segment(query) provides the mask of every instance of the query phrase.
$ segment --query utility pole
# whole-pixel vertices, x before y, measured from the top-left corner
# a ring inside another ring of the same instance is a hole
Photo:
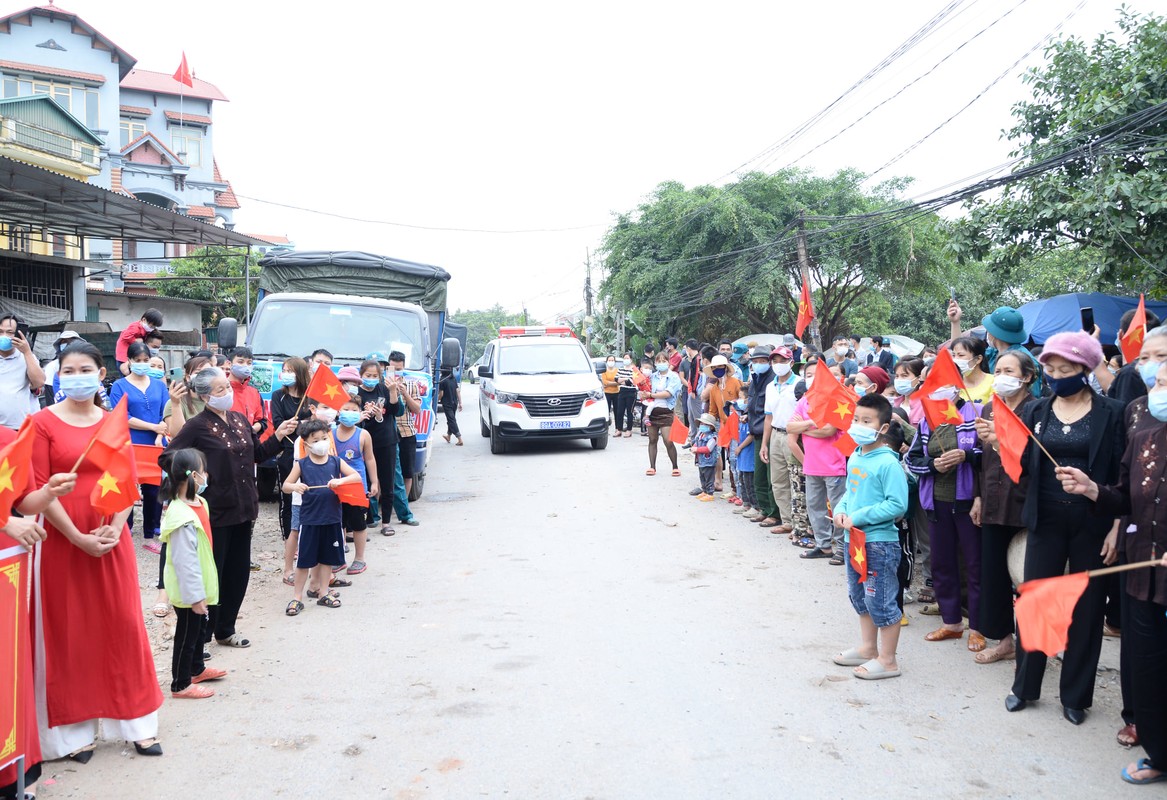
[[[809,261],[807,253],[805,225],[804,212],[800,212],[798,222],[797,249],[802,280],[806,286],[810,288]],[[817,352],[823,353],[817,311],[810,323],[811,343]]]
[[[584,321],[585,331],[585,345],[589,355],[591,355],[590,341],[594,323],[592,297],[591,274],[590,248],[586,248],[586,275],[584,292],[585,296],[585,309],[586,309]]]
[[[527,309],[524,302],[522,306],[523,327],[528,325],[528,316]]]

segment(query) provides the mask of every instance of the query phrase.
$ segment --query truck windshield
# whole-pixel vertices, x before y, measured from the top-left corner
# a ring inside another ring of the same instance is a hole
[[[257,357],[274,354],[289,353],[304,356],[319,348],[327,349],[337,359],[360,362],[369,352],[382,351],[387,355],[394,350],[403,352],[407,369],[424,369],[425,352],[420,318],[403,310],[373,306],[321,301],[317,302],[299,301],[278,301],[262,305],[252,323],[252,329],[249,333],[249,345]]]
[[[499,358],[499,374],[574,374],[592,372],[591,364],[580,345],[574,344],[537,344],[521,345],[501,348]]]

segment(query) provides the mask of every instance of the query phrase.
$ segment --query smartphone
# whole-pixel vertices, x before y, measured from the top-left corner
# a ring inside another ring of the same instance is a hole
[[[954,286],[949,286],[949,294],[951,302],[956,302],[957,300]]]
[[[181,367],[176,367],[168,371],[168,377],[170,381],[174,382],[178,381],[179,382],[183,380],[184,376],[184,368],[180,366]]]
[[[29,323],[17,323],[16,329],[21,338],[27,341],[29,340],[30,328]]]
[[[1082,330],[1092,334],[1095,327],[1094,313],[1092,307],[1082,307],[1080,311]]]

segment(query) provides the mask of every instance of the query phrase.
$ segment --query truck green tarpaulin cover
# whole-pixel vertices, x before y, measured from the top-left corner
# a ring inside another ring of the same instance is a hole
[[[259,285],[264,292],[317,292],[365,296],[414,303],[431,312],[445,311],[447,303],[447,282],[452,276],[442,268],[363,252],[292,251],[268,254],[258,262],[262,270]]]

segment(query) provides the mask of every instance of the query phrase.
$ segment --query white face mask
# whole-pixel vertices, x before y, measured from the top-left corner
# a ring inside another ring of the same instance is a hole
[[[321,407],[316,410],[315,415],[318,420],[331,424],[337,418],[337,412],[330,407]]]
[[[957,397],[958,391],[955,387],[945,387],[933,392],[929,395],[930,399],[938,401],[953,400]]]
[[[848,351],[848,348],[844,346],[845,347],[836,347],[835,350],[836,354],[840,357],[845,357]]]
[[[206,405],[216,411],[223,412],[230,410],[233,404],[233,391],[229,390],[225,394],[217,396],[212,395],[207,398]]]
[[[307,448],[310,453],[317,456],[324,456],[328,454],[329,450],[329,445],[327,441],[318,441],[307,444]]]
[[[994,377],[993,386],[995,392],[1002,397],[1009,397],[1017,393],[1020,389],[1022,385],[1021,381],[1017,378],[1009,375],[1002,374]]]
[[[771,366],[778,377],[785,377],[789,375],[791,371],[791,365],[788,363],[775,363]]]

